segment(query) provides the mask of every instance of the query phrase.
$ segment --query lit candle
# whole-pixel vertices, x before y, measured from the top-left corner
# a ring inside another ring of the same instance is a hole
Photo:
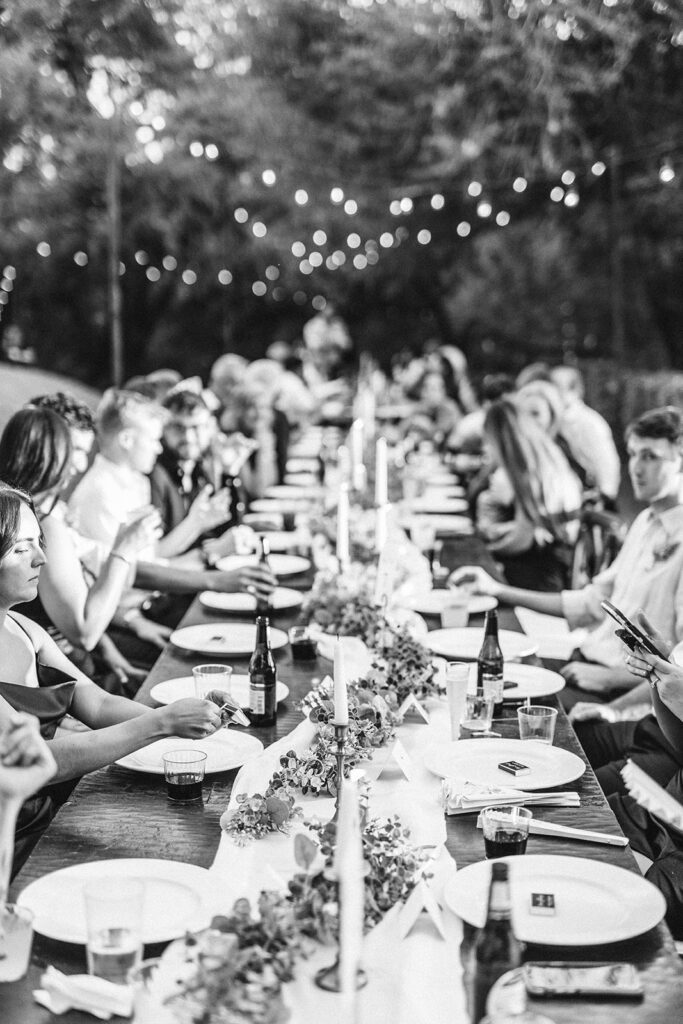
[[[380,555],[387,539],[387,527],[388,505],[384,504],[377,507],[376,512],[375,544],[377,553]]]
[[[375,504],[378,508],[387,504],[388,498],[387,465],[387,443],[385,437],[379,437],[376,443],[375,457]]]
[[[340,484],[351,484],[351,456],[349,448],[345,445],[338,447],[338,466],[339,480]]]
[[[334,864],[339,882],[339,906],[340,918],[339,945],[340,985],[342,994],[351,1006],[355,1000],[356,980],[362,954],[364,915],[364,874],[358,786],[356,780],[344,780],[342,784]]]
[[[337,539],[336,552],[339,565],[341,571],[347,568],[350,561],[349,520],[349,496],[347,487],[343,484],[340,488],[337,511]]]
[[[339,726],[348,726],[349,719],[348,710],[348,699],[344,655],[341,641],[337,639],[334,651],[334,689],[333,693],[334,703],[334,715],[332,724]]]

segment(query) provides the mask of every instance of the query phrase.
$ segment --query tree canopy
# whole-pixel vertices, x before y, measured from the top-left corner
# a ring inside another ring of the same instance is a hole
[[[276,337],[293,338],[326,297],[340,307],[359,346],[384,352],[436,335],[462,346],[479,369],[548,354],[608,355],[635,363],[680,365],[683,140],[683,14],[672,0],[118,0],[23,0],[0,13],[5,44],[0,53],[0,197],[4,303],[1,327],[18,326],[45,364],[101,384],[107,382],[107,174],[113,163],[120,168],[121,263],[127,375],[165,363],[200,373],[226,348],[258,355]]]

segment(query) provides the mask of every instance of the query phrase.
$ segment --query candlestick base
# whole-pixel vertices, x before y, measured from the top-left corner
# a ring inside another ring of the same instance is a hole
[[[341,992],[340,965],[338,956],[334,963],[328,967],[322,969],[317,972],[314,979],[317,986],[326,991],[333,992]],[[356,990],[364,988],[368,980],[366,972],[362,968],[358,968],[356,976]]]

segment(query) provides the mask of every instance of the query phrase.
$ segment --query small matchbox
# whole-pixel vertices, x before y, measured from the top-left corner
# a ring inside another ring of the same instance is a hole
[[[531,769],[522,763],[515,760],[510,760],[498,764],[498,768],[503,771],[514,776],[517,776],[530,774]]]
[[[548,916],[555,916],[555,902],[554,895],[549,893],[531,893],[531,902],[530,913],[537,915]]]

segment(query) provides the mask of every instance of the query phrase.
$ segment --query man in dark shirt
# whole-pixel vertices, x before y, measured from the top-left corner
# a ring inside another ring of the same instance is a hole
[[[177,390],[170,393],[163,403],[169,415],[164,427],[162,439],[163,450],[150,476],[152,501],[161,514],[164,535],[178,526],[187,516],[195,500],[203,494],[208,498],[211,488],[218,482],[211,479],[210,443],[216,428],[214,419],[202,396],[190,390]],[[206,531],[200,540],[213,536],[215,528]],[[219,529],[225,529],[226,523]]]

